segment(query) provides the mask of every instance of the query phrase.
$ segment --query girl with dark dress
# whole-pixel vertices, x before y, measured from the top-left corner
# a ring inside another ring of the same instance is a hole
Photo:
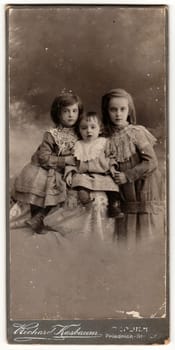
[[[109,138],[107,149],[107,155],[115,160],[118,165],[115,174],[113,172],[113,178],[120,188],[121,198],[121,205],[122,211],[126,214],[125,217],[127,220],[127,214],[137,214],[144,216],[141,214],[146,214],[147,219],[158,212],[161,207],[161,180],[160,173],[158,169],[158,163],[154,148],[156,141],[155,137],[144,127],[136,124],[136,116],[134,104],[132,97],[129,93],[122,89],[113,89],[106,93],[102,98],[102,104],[103,122],[106,128]],[[123,235],[127,235],[126,224],[123,231]],[[121,222],[119,231],[122,232]]]
[[[74,145],[78,138],[76,131],[76,128],[79,118],[83,111],[83,106],[80,98],[71,91],[66,92],[65,89],[59,96],[54,99],[51,108],[51,118],[56,125],[44,133],[43,140],[42,142],[32,157],[30,163],[26,165],[15,181],[14,196],[15,200],[24,203],[31,205],[31,210],[32,218],[26,222],[35,232],[42,233],[43,224],[43,220],[45,216],[50,210],[54,206],[58,205],[64,202],[66,198],[66,184],[63,178],[65,165],[73,165],[73,159],[72,152]]]

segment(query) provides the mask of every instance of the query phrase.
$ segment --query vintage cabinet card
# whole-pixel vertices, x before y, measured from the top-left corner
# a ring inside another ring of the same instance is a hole
[[[168,8],[164,6],[80,5],[6,5],[7,96],[8,178],[7,272],[7,330],[9,343],[23,344],[167,344],[169,336],[168,259],[167,180],[168,98],[167,86],[168,48]]]

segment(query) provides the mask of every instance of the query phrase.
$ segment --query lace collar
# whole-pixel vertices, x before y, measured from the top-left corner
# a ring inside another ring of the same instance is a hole
[[[75,127],[65,127],[61,125],[56,126],[58,127],[52,128],[48,131],[50,132],[56,136],[57,135],[61,133],[64,134],[75,135]]]
[[[61,126],[59,126],[55,128],[51,128],[49,131],[53,137],[55,142],[58,146],[59,150],[59,155],[66,151],[68,151],[72,149],[75,143],[78,139],[77,135],[76,135],[74,127],[68,128]]]
[[[129,125],[120,130],[114,132],[112,136],[109,139],[107,145],[107,154],[112,155],[114,155],[117,161],[122,162],[129,160],[131,156],[135,154],[138,148],[140,150],[144,150],[144,147],[151,143],[153,147],[156,142],[156,140],[154,136],[144,127],[139,125],[133,125],[129,124]]]
[[[77,160],[84,161],[88,161],[92,160],[97,159],[104,150],[106,143],[107,139],[103,137],[99,137],[99,138],[93,141],[87,143],[82,140],[76,142],[74,149],[74,155]]]

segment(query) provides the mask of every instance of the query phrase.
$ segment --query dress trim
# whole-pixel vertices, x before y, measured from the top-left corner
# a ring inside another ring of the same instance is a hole
[[[68,128],[60,126],[61,127],[53,128],[49,129],[48,131],[52,136],[53,137],[55,142],[58,146],[59,151],[58,152],[58,156],[60,155],[66,150],[72,149],[75,143],[78,139],[77,134],[76,136],[75,129],[73,128]]]
[[[125,202],[121,202],[121,208],[124,213],[133,214],[140,213],[144,214],[149,213],[158,214],[159,212],[164,210],[164,205],[165,205],[164,201],[156,201],[152,200],[153,201],[137,201],[129,202],[131,201]]]
[[[128,125],[122,129],[114,132],[110,139],[108,140],[107,145],[107,152],[106,150],[107,156],[113,157],[119,162],[123,162],[127,161],[137,152],[139,148],[140,152],[142,150],[148,145],[150,145],[154,146],[156,142],[156,138],[144,127],[139,125]]]
[[[99,157],[102,151],[104,152],[104,150],[106,143],[107,139],[103,137],[100,137],[95,140],[87,143],[82,140],[76,142],[74,149],[74,155],[77,160],[84,161],[88,161],[93,160]]]

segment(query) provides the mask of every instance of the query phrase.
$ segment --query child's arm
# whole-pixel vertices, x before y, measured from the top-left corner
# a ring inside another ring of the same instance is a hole
[[[108,161],[109,171],[113,179],[115,179],[115,175],[118,173],[119,165],[117,161],[116,160],[116,155],[111,152],[110,146],[110,142],[108,138],[107,140],[104,151],[105,155],[105,157],[107,160]]]
[[[78,172],[78,170],[76,166],[70,166],[72,165],[68,166],[70,165],[66,166],[65,165],[64,178],[65,180],[68,185],[71,186],[72,184],[72,179],[74,174]]]
[[[125,173],[127,180],[130,182],[136,181],[138,179],[144,178],[148,176],[158,167],[158,163],[156,155],[153,148],[151,144],[148,144],[144,147],[138,150],[139,155],[140,157],[140,161],[136,166],[131,169],[126,170]]]
[[[156,141],[154,137],[145,127],[136,125],[132,129],[134,142],[136,147],[136,157],[138,157],[138,163],[131,168],[132,169],[127,169],[123,172],[116,174],[115,179],[116,183],[120,185],[121,184],[123,184],[127,182],[133,182],[139,179],[143,179],[150,175],[158,166],[158,163],[156,155],[154,151],[153,147]]]
[[[131,183],[139,179],[143,179],[150,175],[153,171],[157,168],[158,164],[157,158],[153,149],[152,145],[148,144],[145,147],[139,151],[140,162],[132,168],[130,169],[125,170],[125,172],[118,172],[116,173],[114,178],[115,182],[119,185],[129,182]]]
[[[102,152],[100,156],[97,158],[91,160],[85,161],[80,161],[79,168],[79,173],[95,173],[104,174],[108,174],[112,172],[115,172],[117,168],[117,162],[113,159],[107,158],[103,152]]]
[[[69,172],[65,178],[65,182],[66,180],[67,185],[71,187],[72,183],[72,180],[73,174],[71,171],[70,174]]]
[[[144,127],[139,125],[135,125],[132,129],[134,137],[137,154],[140,159],[140,162],[131,169],[128,169],[125,173],[126,177],[129,182],[133,182],[139,179],[143,179],[150,175],[153,171],[157,169],[158,165],[158,163],[156,155],[153,147],[156,143],[156,138]]]
[[[58,156],[56,152],[56,147],[55,142],[51,133],[47,132],[44,135],[43,140],[41,144],[35,153],[32,157],[32,162],[36,163],[38,162],[40,166],[46,169],[51,169],[49,168],[58,169],[64,169],[65,165],[68,164],[73,164],[73,157],[71,156]]]

